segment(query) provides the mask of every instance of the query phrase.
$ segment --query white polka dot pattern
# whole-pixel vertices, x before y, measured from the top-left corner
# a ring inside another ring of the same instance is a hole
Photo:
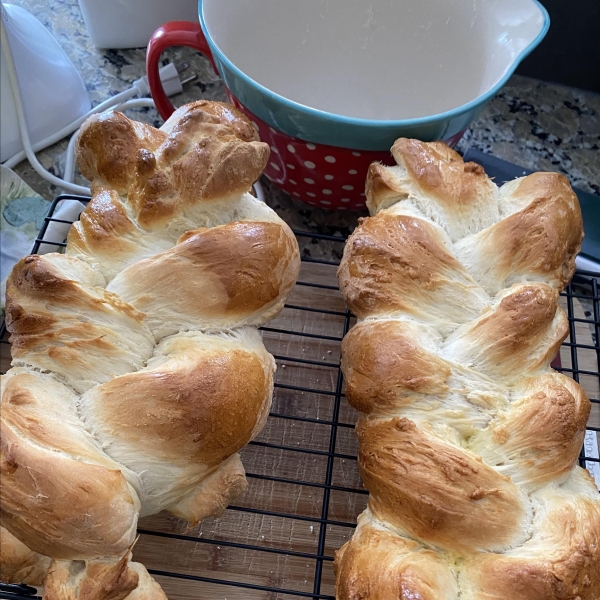
[[[344,148],[323,145],[312,142],[295,139],[260,120],[250,113],[233,98],[233,102],[241,111],[246,113],[257,126],[261,139],[269,144],[271,151],[269,162],[263,174],[286,192],[299,199],[312,205],[336,209],[343,205],[343,209],[365,209],[365,197],[358,194],[362,191],[368,167],[373,161],[384,164],[392,158],[389,152],[358,151]]]

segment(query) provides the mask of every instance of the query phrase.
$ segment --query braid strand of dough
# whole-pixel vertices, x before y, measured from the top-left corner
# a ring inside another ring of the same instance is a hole
[[[579,203],[565,177],[552,173],[536,173],[497,187],[477,164],[467,162],[443,144],[398,139],[391,150],[398,166],[370,165],[366,186],[370,217],[362,220],[349,238],[338,273],[341,292],[358,321],[342,342],[342,363],[349,403],[360,412],[357,428],[360,474],[371,496],[353,537],[336,555],[336,600],[600,600],[600,497],[591,476],[577,465],[591,402],[577,383],[549,367],[568,331],[568,320],[558,304],[558,294],[571,279],[583,236]]]
[[[261,431],[270,409],[275,361],[265,349],[257,328],[278,314],[296,280],[300,265],[298,246],[292,231],[271,209],[248,193],[265,166],[270,152],[246,118],[231,105],[200,100],[179,109],[159,130],[112,111],[89,118],[80,130],[76,148],[81,173],[91,181],[92,200],[68,234],[66,252],[26,257],[16,265],[7,283],[6,323],[11,335],[13,366],[2,379],[2,442],[0,502],[3,531],[1,580],[40,583],[45,575],[45,600],[159,600],[165,596],[141,565],[129,562],[138,518],[164,510],[192,524],[219,514],[248,486],[238,451]]]

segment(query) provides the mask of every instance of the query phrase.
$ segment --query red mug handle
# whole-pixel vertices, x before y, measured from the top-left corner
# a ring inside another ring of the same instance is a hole
[[[216,73],[218,74],[212,54],[205,37],[199,24],[187,21],[173,21],[164,24],[155,31],[150,39],[147,49],[146,68],[150,91],[159,113],[165,121],[169,118],[175,109],[165,92],[159,74],[159,63],[162,52],[170,46],[187,46],[199,51],[210,60]]]

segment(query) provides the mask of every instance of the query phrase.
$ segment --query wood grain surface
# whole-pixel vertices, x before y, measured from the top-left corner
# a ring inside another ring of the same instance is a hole
[[[356,460],[357,447],[353,427],[357,416],[342,397],[339,407],[338,426],[333,425],[336,388],[339,374],[340,342],[344,332],[345,308],[336,286],[335,266],[303,263],[300,279],[280,316],[269,324],[263,335],[267,349],[277,357],[278,366],[272,414],[256,442],[242,450],[242,459],[248,474],[249,488],[219,519],[211,518],[190,529],[187,524],[165,513],[143,519],[140,523],[140,536],[134,550],[134,558],[152,570],[170,600],[291,600],[295,598],[331,598],[334,593],[333,557],[335,551],[350,538],[357,515],[365,508],[367,497],[358,475]],[[595,347],[593,320],[579,300],[574,299],[570,316],[582,320],[574,323],[574,338],[565,340],[591,347],[575,349],[577,368],[592,373],[598,372],[598,351]],[[590,397],[596,399],[600,396],[599,376],[582,374],[579,381]],[[562,368],[573,369],[573,347],[564,345],[560,353]],[[600,427],[600,406],[595,402],[590,420],[591,426]],[[313,595],[316,570],[322,563],[321,593]],[[2,343],[2,371],[8,367],[9,355],[8,343]],[[324,531],[323,559],[318,558],[321,527]],[[328,456],[333,429],[336,435],[334,456]],[[325,488],[328,461],[331,468],[331,488]],[[316,288],[302,283],[315,283],[329,286],[334,289]],[[566,298],[560,298],[563,309],[569,310]],[[325,495],[329,495],[328,510],[324,510]],[[228,585],[223,582],[241,583],[249,586]],[[305,311],[293,307],[307,307],[315,310]],[[287,480],[273,482],[272,477]],[[297,362],[293,359],[320,363]],[[278,591],[283,589],[297,594]]]

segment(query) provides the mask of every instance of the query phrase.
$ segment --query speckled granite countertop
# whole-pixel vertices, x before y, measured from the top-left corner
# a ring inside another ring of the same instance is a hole
[[[493,99],[459,144],[458,150],[462,152],[471,147],[534,170],[553,170],[565,174],[576,187],[600,195],[600,95],[514,75],[508,83]],[[77,0],[10,0],[30,11],[53,33],[75,64],[85,82],[94,105],[129,87],[133,81],[145,74],[145,49],[121,50],[97,50],[87,35]],[[348,235],[363,212],[333,212],[311,207],[289,197],[267,181],[263,181],[267,201],[293,228],[334,235]],[[172,48],[163,57],[176,63],[185,62],[190,64],[188,73],[197,75],[197,80],[187,85],[183,93],[172,98],[176,106],[201,97],[224,101],[223,86],[205,58],[186,48]],[[41,179],[25,161],[14,169],[29,185],[48,199],[57,195],[60,190]],[[59,174],[64,171],[66,139],[39,154],[42,165]],[[314,257],[337,255],[340,248],[333,249],[327,243],[309,244],[305,240],[302,251]],[[130,116],[158,126],[161,122],[155,110],[145,109],[131,112]]]

